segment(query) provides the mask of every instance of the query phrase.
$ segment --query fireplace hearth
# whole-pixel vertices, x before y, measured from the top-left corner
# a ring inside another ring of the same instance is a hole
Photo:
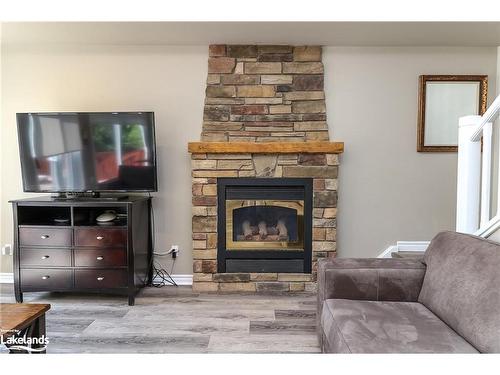
[[[248,272],[310,273],[312,252],[312,210],[313,182],[311,178],[272,178],[268,179],[252,178],[222,178],[217,181],[218,190],[218,262],[217,267],[219,273]]]

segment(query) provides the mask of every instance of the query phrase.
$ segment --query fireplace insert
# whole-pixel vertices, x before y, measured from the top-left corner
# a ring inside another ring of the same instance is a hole
[[[264,273],[268,272],[293,273],[311,273],[312,233],[312,179],[306,178],[219,178],[218,183],[218,272],[247,272]]]

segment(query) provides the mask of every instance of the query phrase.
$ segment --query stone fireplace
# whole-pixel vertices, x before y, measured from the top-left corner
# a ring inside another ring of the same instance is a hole
[[[201,142],[190,142],[189,147],[192,157],[193,289],[199,291],[294,291],[315,290],[316,266],[318,258],[336,256],[337,177],[339,160],[338,156],[343,150],[343,142],[329,142],[324,90],[323,65],[321,59],[321,46],[258,45],[210,45],[209,50],[208,73]]]

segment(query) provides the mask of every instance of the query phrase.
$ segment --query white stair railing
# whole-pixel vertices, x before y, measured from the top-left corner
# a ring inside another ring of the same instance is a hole
[[[500,188],[500,161],[499,164],[497,194],[497,208],[495,217],[491,217],[491,197],[493,193],[492,168],[493,151],[492,142],[492,123],[500,111],[500,95],[495,100],[483,116],[466,116],[459,119],[458,159],[457,182],[457,205],[456,228],[457,232],[470,233],[485,237],[500,228]]]
[[[478,126],[471,139],[473,142],[477,142],[481,139],[483,127],[488,123],[492,123],[498,115],[500,110],[500,95],[499,95],[481,117],[481,120],[478,124]]]

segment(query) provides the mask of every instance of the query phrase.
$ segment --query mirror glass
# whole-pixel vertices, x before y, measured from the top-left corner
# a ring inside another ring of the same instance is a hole
[[[460,117],[479,113],[479,92],[480,86],[479,82],[427,82],[426,89],[425,134],[424,141],[426,146],[434,146],[457,145],[458,141],[458,122]]]

